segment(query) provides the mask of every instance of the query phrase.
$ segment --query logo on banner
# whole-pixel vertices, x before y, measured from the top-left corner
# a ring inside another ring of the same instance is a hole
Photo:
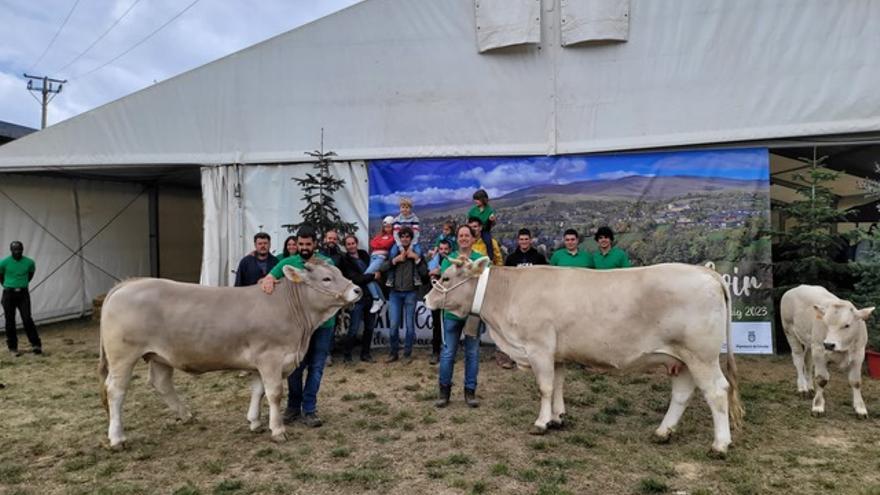
[[[749,330],[748,333],[747,338],[748,342],[753,343],[756,341],[756,334],[754,330]]]

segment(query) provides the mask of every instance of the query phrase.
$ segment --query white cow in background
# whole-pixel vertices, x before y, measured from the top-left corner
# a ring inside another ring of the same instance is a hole
[[[837,363],[840,368],[847,371],[849,383],[853,392],[853,405],[858,418],[867,418],[867,410],[860,391],[862,364],[864,360],[867,337],[866,322],[875,307],[857,309],[850,301],[842,300],[820,286],[801,285],[786,292],[781,299],[781,318],[784,331],[792,350],[792,357],[797,373],[797,389],[803,396],[810,396],[815,383],[815,393],[812,404],[812,414],[818,416],[825,414],[824,388],[830,377],[827,367],[828,361]]]

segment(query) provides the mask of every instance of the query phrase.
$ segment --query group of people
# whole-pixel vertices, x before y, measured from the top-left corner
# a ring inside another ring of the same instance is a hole
[[[361,362],[375,362],[370,351],[378,314],[387,304],[389,325],[389,347],[385,362],[413,362],[416,303],[430,289],[432,279],[439,279],[454,259],[463,258],[474,260],[488,256],[494,265],[518,267],[540,265],[604,269],[630,267],[629,259],[623,250],[613,245],[614,233],[609,227],[600,227],[595,235],[599,250],[591,254],[579,248],[581,238],[573,228],[564,232],[564,248],[556,251],[549,260],[533,246],[532,232],[525,228],[518,230],[516,249],[504,258],[500,245],[490,232],[497,220],[497,213],[490,207],[487,191],[479,190],[473,194],[474,205],[468,212],[467,222],[459,226],[450,221],[444,222],[441,233],[427,252],[423,252],[420,241],[421,228],[410,198],[401,198],[399,215],[383,217],[381,228],[369,242],[369,252],[361,248],[357,237],[349,234],[343,238],[341,248],[338,231],[324,231],[322,242],[318,242],[317,234],[311,227],[301,227],[296,235],[286,238],[280,259],[272,254],[270,234],[260,232],[254,236],[254,251],[242,259],[236,272],[235,286],[260,285],[265,292],[271,293],[276,282],[283,277],[282,266],[290,265],[300,268],[314,256],[338,267],[343,275],[361,288],[363,296],[349,311],[349,323],[342,350],[343,360],[350,363],[355,347],[359,344]],[[435,406],[445,408],[450,399],[455,358],[460,344],[464,347],[465,363],[464,398],[469,407],[479,406],[476,391],[479,368],[479,344],[484,325],[475,317],[462,318],[445,311],[435,310],[432,315],[433,330],[431,364],[439,364],[439,396]],[[319,426],[323,423],[317,415],[317,397],[324,368],[329,363],[338,319],[334,316],[314,332],[304,361],[288,378],[289,394],[284,418],[287,423],[299,420],[309,426]],[[495,361],[504,368],[514,368],[514,363],[496,348]],[[402,346],[400,335],[401,325],[404,329]]]

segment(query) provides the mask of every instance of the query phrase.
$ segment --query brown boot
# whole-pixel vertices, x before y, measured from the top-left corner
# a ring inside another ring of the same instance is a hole
[[[433,405],[438,408],[445,408],[449,404],[450,400],[451,390],[451,386],[446,386],[440,385],[438,392],[438,398]]]
[[[475,390],[471,389],[464,389],[464,395],[465,401],[468,407],[475,408],[479,406],[479,401],[476,396]]]

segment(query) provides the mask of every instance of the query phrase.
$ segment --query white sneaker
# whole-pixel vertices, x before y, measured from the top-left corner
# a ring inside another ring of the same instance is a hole
[[[372,305],[369,312],[372,314],[378,313],[383,307],[386,303],[381,299],[376,299],[372,304]]]

